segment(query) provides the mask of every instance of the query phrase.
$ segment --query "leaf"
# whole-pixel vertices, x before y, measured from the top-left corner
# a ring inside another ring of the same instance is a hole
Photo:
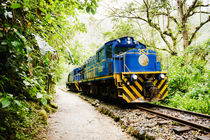
[[[39,7],[39,11],[40,10],[45,13],[47,13],[46,9]]]
[[[11,102],[8,98],[4,98],[0,101],[2,105],[2,108],[5,108],[9,106]]]
[[[43,96],[43,94],[39,93],[37,93],[37,98],[42,98]]]
[[[11,6],[12,9],[16,9],[21,7],[22,6],[18,3],[13,3]]]
[[[41,101],[44,106],[48,105],[47,104],[47,100],[44,98],[42,98]]]
[[[89,13],[90,12],[90,8],[89,5],[86,9],[86,12]]]
[[[0,38],[2,38],[3,37],[3,33],[1,31],[0,33]]]
[[[22,105],[18,100],[14,100],[14,101],[20,108]]]
[[[45,18],[48,22],[51,18],[51,15],[49,14],[47,14]]]
[[[7,42],[3,42],[5,41],[1,42],[1,45],[7,45]]]
[[[31,84],[27,81],[23,81],[23,83],[27,86]]]
[[[14,47],[18,47],[20,44],[20,42],[16,41],[12,41],[11,43]]]
[[[96,14],[96,9],[94,7],[90,7],[92,8],[90,9],[92,14],[94,14],[92,15]]]

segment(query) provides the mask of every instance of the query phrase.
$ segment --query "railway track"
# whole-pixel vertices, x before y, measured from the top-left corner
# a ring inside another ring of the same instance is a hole
[[[210,119],[210,115],[199,113],[194,112],[190,111],[188,111],[184,110],[171,107],[159,105],[147,103],[154,107],[156,107],[168,109],[176,111],[179,111],[184,113],[191,114],[197,116],[203,117],[209,119]]]
[[[136,107],[147,112],[157,115],[157,116],[172,120],[180,123],[184,125],[188,126],[190,127],[185,127],[186,129],[195,128],[193,129],[198,129],[204,131],[208,133],[210,132],[210,115],[207,115],[183,110],[169,107],[165,106],[156,105],[152,104],[147,104],[146,106],[144,105],[145,106],[136,105]],[[190,120],[189,120],[190,117],[192,119]],[[187,118],[189,119],[187,120],[186,118]]]

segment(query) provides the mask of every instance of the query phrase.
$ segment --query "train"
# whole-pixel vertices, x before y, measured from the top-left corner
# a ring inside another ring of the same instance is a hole
[[[67,88],[73,91],[79,92],[83,92],[87,94],[93,94],[126,101],[128,103],[150,102],[162,100],[166,97],[168,93],[167,88],[167,73],[161,70],[161,65],[160,60],[156,52],[147,48],[145,45],[138,41],[134,40],[134,38],[129,36],[116,39],[106,42],[101,48],[96,51],[95,55],[91,57],[81,66],[75,69],[69,73],[67,82],[66,83]]]

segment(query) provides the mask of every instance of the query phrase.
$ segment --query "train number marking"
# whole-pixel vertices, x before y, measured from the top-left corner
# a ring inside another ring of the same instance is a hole
[[[141,55],[145,54],[146,55],[150,54],[149,53],[148,49],[138,49],[139,51],[140,56]]]

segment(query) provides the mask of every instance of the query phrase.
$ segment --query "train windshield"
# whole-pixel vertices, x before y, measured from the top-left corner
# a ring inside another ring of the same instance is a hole
[[[114,50],[114,54],[120,54],[127,51],[134,49],[136,49],[136,47],[134,45],[133,47],[129,46],[130,47],[124,46],[126,47],[115,47]]]

